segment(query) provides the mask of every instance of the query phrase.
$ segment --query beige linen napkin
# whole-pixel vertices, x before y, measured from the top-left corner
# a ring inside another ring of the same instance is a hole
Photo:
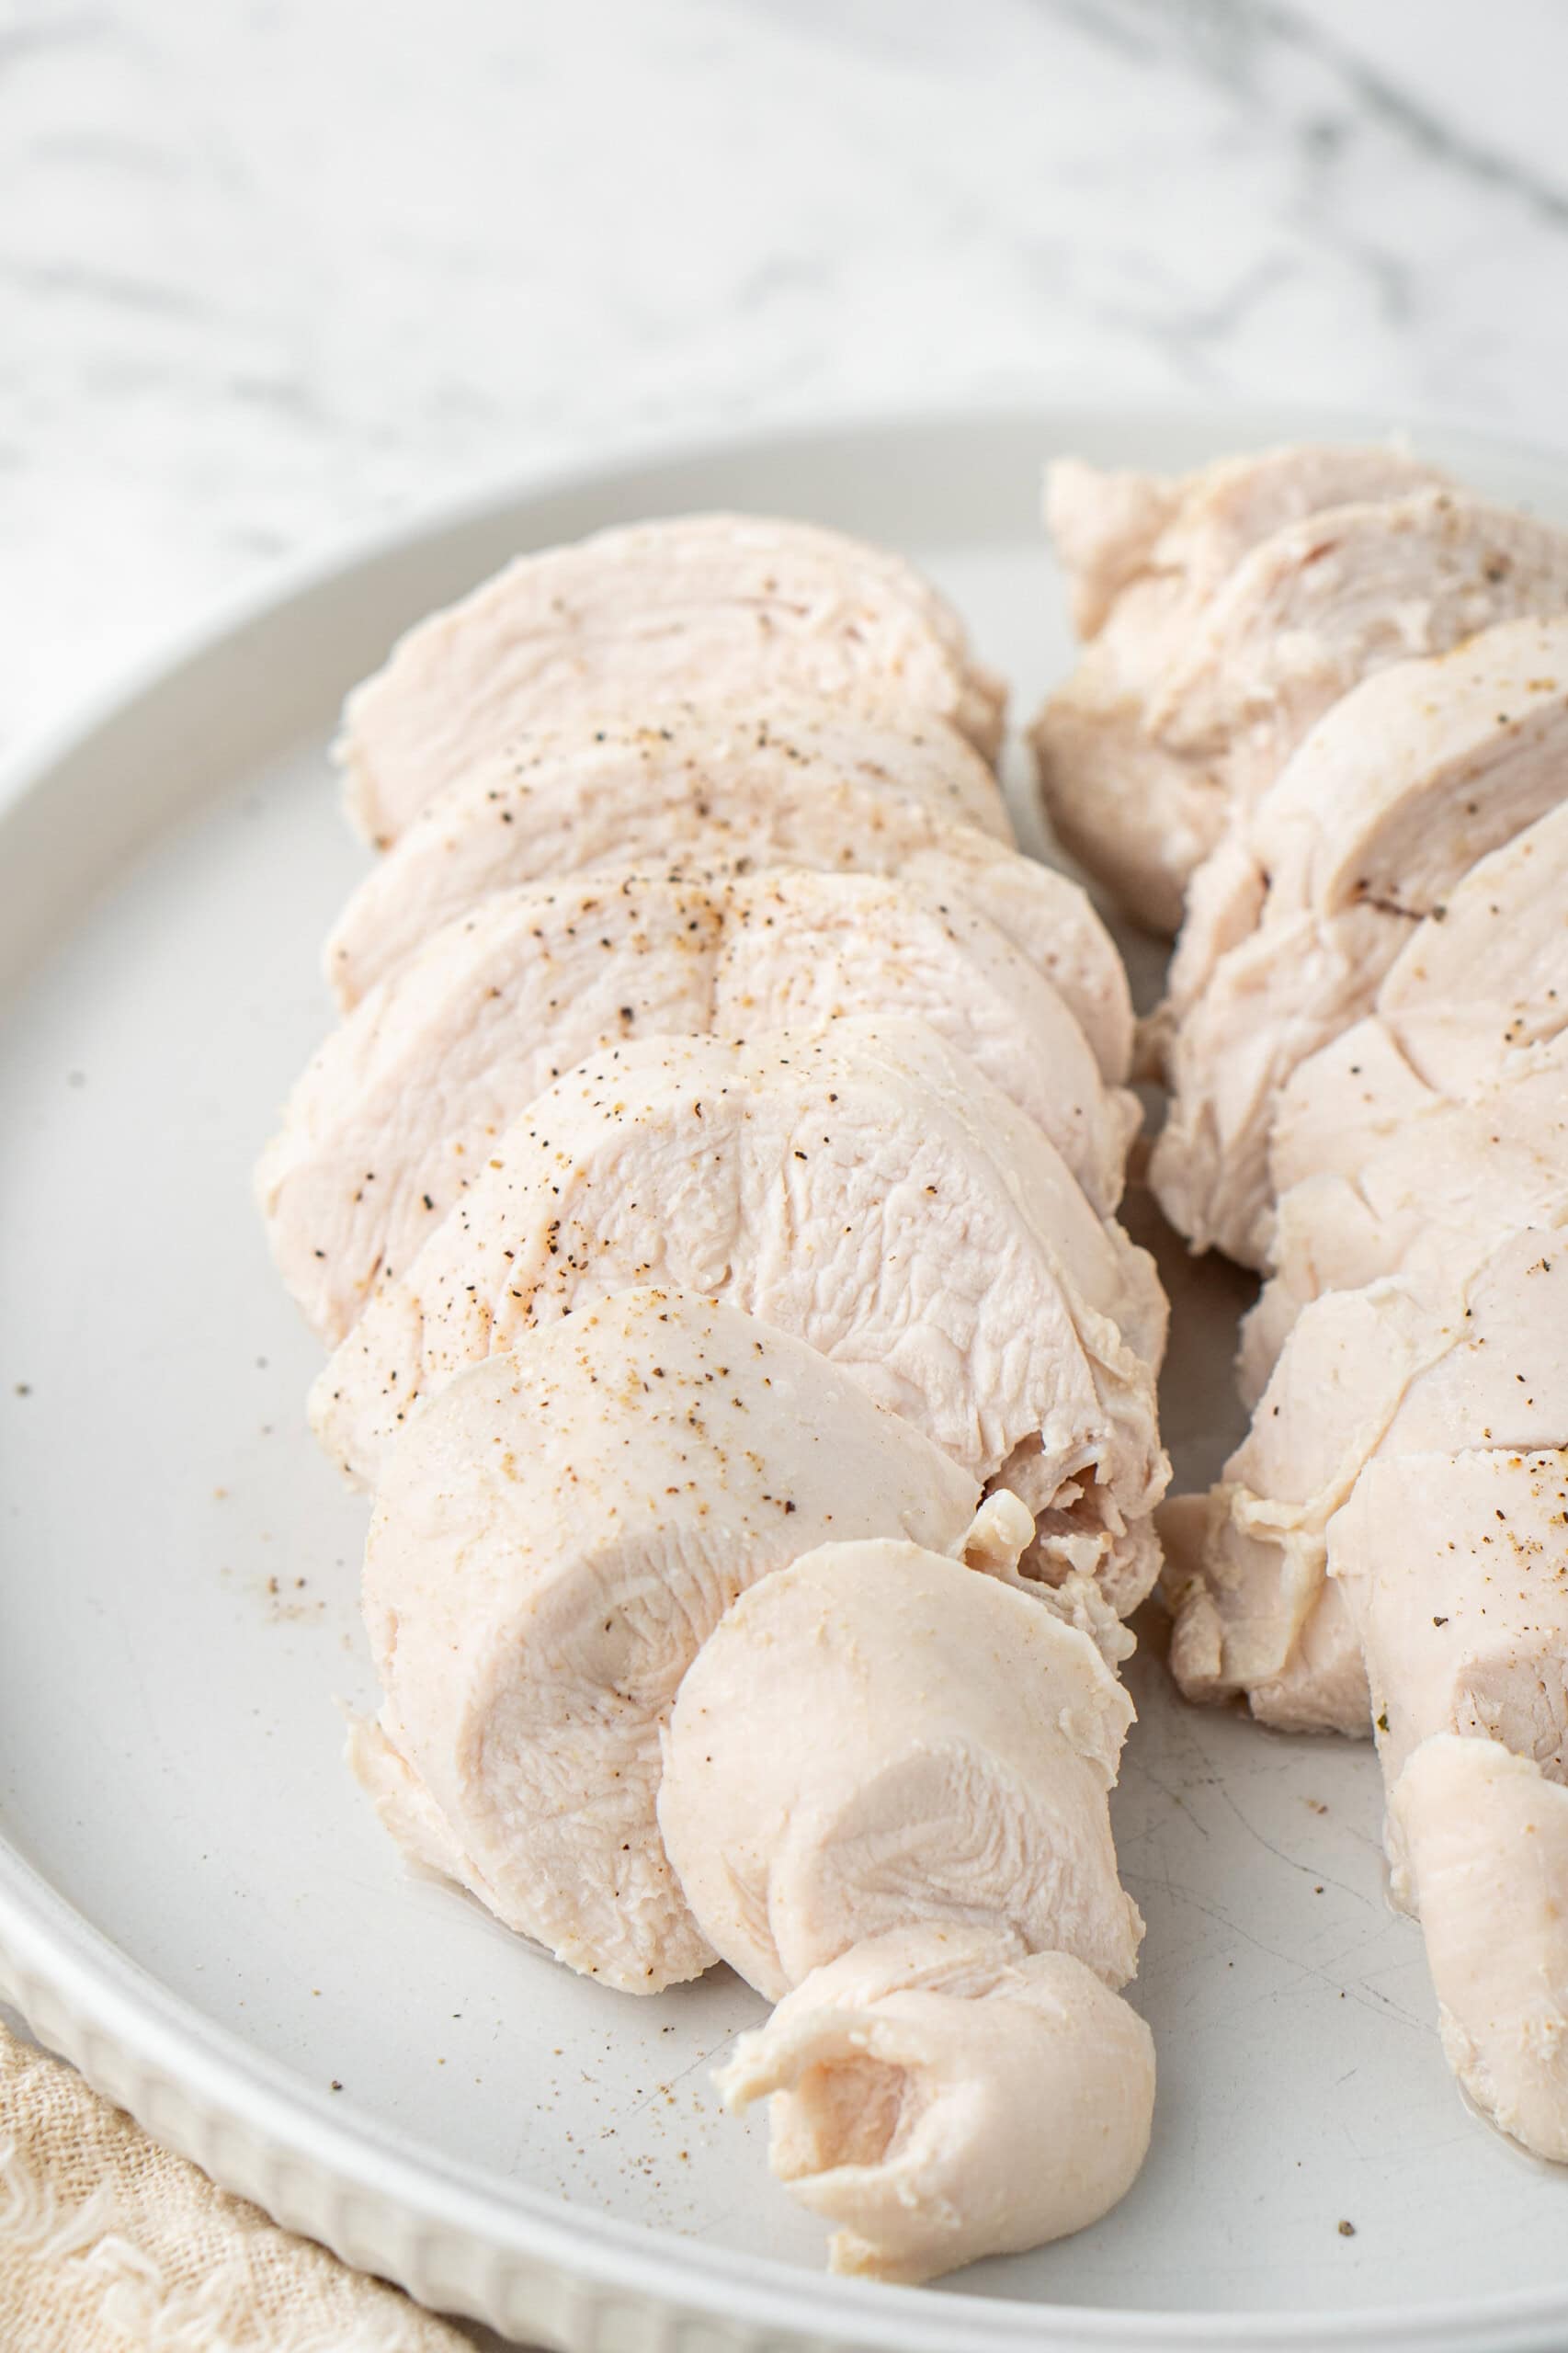
[[[472,2353],[472,2343],[392,2290],[344,2267],[324,2249],[278,2229],[256,2207],[219,2191],[198,2169],[152,2143],[129,2117],[99,2099],[71,2068],[17,2040],[0,2024],[0,2345],[6,2353]]]

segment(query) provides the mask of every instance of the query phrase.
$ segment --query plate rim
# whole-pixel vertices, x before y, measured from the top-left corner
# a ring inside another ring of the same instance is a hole
[[[520,2306],[496,2322],[506,2288],[496,2265],[521,2266],[510,2284],[552,2297],[552,2310],[522,2322],[573,2345],[597,2345],[607,2314],[626,2322],[626,2300],[655,2306],[674,2345],[699,2321],[710,2344],[716,2325],[736,2349],[796,2345],[945,2353],[960,2343],[978,2348],[1245,2346],[1298,2353],[1403,2345],[1440,2353],[1549,2353],[1568,2323],[1568,2284],[1439,2304],[1337,2305],[1310,2312],[1167,2310],[1032,2302],[835,2279],[588,2211],[520,2183],[504,2197],[475,2172],[426,2150],[394,2127],[355,2120],[135,1964],[0,1831],[0,1990],[45,2046],[69,2056],[97,2086],[222,2182],[349,2257],[399,2278],[424,2302],[516,2328]],[[28,733],[0,762],[0,824],[144,705],[174,693],[244,636],[317,595],[341,594],[394,557],[413,556],[547,499],[599,494],[642,470],[847,449],[865,437],[955,440],[987,426],[1036,433],[1043,455],[1072,415],[1150,430],[1210,428],[1217,449],[1299,438],[1367,438],[1403,430],[1452,452],[1506,457],[1568,490],[1568,454],[1413,408],[1399,427],[1372,413],[1306,404],[1062,395],[1058,384],[1027,399],[1017,388],[937,409],[857,406],[814,421],[755,421],[715,432],[651,431],[615,440],[591,460],[522,471],[354,532],[275,569],[119,668],[66,718]],[[486,2289],[458,2279],[447,2266],[465,2249],[490,2268]]]

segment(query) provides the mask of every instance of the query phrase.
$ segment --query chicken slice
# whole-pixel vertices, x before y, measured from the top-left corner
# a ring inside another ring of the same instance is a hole
[[[1568,1220],[1568,1033],[1532,1051],[1504,1054],[1492,1083],[1456,1101],[1421,1081],[1379,1027],[1368,1022],[1324,1053],[1343,1063],[1343,1120],[1332,1141],[1334,1165],[1303,1176],[1282,1193],[1276,1218],[1270,1279],[1244,1326],[1239,1371],[1244,1400],[1250,1405],[1260,1396],[1301,1310],[1325,1292],[1355,1288],[1431,1257],[1439,1265],[1473,1264],[1501,1236],[1528,1224],[1556,1227]]]
[[[1074,622],[1086,642],[1074,674],[1051,695],[1030,733],[1043,796],[1059,839],[1142,921],[1157,931],[1177,928],[1187,879],[1222,831],[1228,799],[1221,764],[1178,750],[1150,724],[1150,712],[1214,601],[1254,550],[1307,517],[1356,503],[1399,498],[1443,478],[1394,450],[1308,446],[1223,460],[1180,480],[1104,472],[1071,460],[1048,473],[1046,520],[1069,574]]]
[[[1298,1067],[1278,1103],[1271,1145],[1272,1176],[1278,1194],[1323,1169],[1347,1169],[1346,1154],[1437,1094],[1455,1100],[1485,1086],[1530,1050],[1551,1044],[1568,1024],[1568,806],[1566,801],[1476,863],[1429,917],[1416,926],[1380,985],[1373,1013]]]
[[[1260,1720],[1293,1728],[1366,1732],[1370,1712],[1358,1661],[1366,1646],[1364,1629],[1347,1616],[1341,1584],[1328,1585],[1332,1521],[1372,1480],[1406,1476],[1396,1466],[1445,1451],[1556,1445],[1568,1399],[1568,1256],[1552,1232],[1517,1233],[1460,1272],[1433,1251],[1417,1272],[1320,1299],[1301,1316],[1261,1400],[1248,1436],[1201,1506],[1201,1526],[1177,1520],[1166,1587],[1175,1607],[1172,1670],[1188,1697],[1221,1699],[1242,1691]],[[1416,1507],[1413,1527],[1429,1552],[1440,1519],[1430,1503]]]
[[[493,895],[435,936],[414,960],[373,991],[320,1051],[296,1089],[257,1177],[275,1256],[294,1299],[330,1345],[344,1337],[373,1288],[403,1268],[461,1191],[483,1170],[492,1143],[541,1090],[596,1051],[637,1037],[686,1032],[739,1038],[753,1030],[812,1026],[849,1012],[922,1016],[1045,1130],[1102,1215],[1119,1200],[1127,1147],[1142,1116],[1132,1095],[1106,1090],[1081,1029],[1057,993],[985,918],[962,906],[946,910],[893,880],[780,870],[740,879],[607,872],[585,882],[527,886]]]
[[[1403,494],[1446,481],[1442,473],[1392,448],[1298,444],[1215,460],[1183,477],[1101,469],[1073,457],[1053,462],[1047,470],[1046,522],[1060,560],[1067,572],[1074,628],[1085,641],[1100,633],[1123,592],[1145,579],[1176,580],[1195,603],[1211,597],[1255,546],[1282,528],[1330,506]]]
[[[1568,603],[1568,534],[1538,519],[1438,487],[1426,487],[1398,498],[1348,504],[1296,522],[1260,543],[1225,580],[1196,634],[1164,677],[1148,716],[1152,731],[1191,757],[1223,758],[1228,794],[1243,808],[1252,806],[1318,717],[1369,671],[1414,655],[1442,653],[1500,620],[1561,612]]]
[[[1154,2089],[1154,2048],[1145,2022],[1083,1963],[1063,1951],[1028,1953],[971,1928],[923,1925],[858,1944],[788,1994],[764,2028],[743,2036],[715,2081],[733,2112],[768,2097],[772,2169],[801,2202],[835,2226],[828,2255],[832,2271],[906,2282],[924,2280],[984,2256],[1023,2251],[1088,2226],[1119,2202],[1138,2174],[1149,2143]]]
[[[1531,828],[1568,793],[1568,620],[1501,623],[1448,655],[1394,665],[1358,685],[1321,720],[1249,816],[1241,819],[1197,876],[1158,1027],[1173,1102],[1153,1159],[1153,1185],[1168,1219],[1200,1250],[1215,1246],[1251,1267],[1265,1263],[1273,1219],[1267,1150],[1277,1099],[1297,1068],[1367,1013],[1424,916],[1449,916],[1449,899],[1481,858]],[[1474,891],[1458,891],[1454,933],[1434,937],[1446,971],[1464,969],[1492,943],[1475,938]],[[1470,987],[1462,1002],[1471,1027],[1479,1026]],[[1528,855],[1550,864],[1549,839]],[[1554,824],[1568,841],[1568,811]]]
[[[1174,929],[1193,869],[1217,845],[1230,818],[1251,809],[1319,718],[1360,679],[1395,661],[1444,652],[1497,621],[1568,608],[1568,533],[1443,489],[1427,488],[1403,497],[1340,506],[1287,526],[1254,547],[1197,613],[1119,609],[1040,723],[1035,737],[1048,802],[1068,815],[1062,837],[1142,918]]]
[[[718,1954],[772,2001],[866,1939],[926,1922],[965,1926],[1026,1951],[1066,1950],[1114,1990],[1132,1975],[1143,1923],[1119,1881],[1107,1802],[1133,1707],[1092,1641],[1024,1589],[905,1541],[828,1542],[749,1590],[722,1618],[689,1667],[668,1721],[657,1813],[667,1855],[702,1931]]]
[[[1568,1022],[1568,806],[1565,802],[1478,862],[1449,894],[1444,910],[1415,931],[1378,992],[1377,1011],[1420,1076],[1453,1096],[1492,1077],[1504,1059],[1556,1039]]]
[[[655,703],[652,716],[617,710],[563,713],[546,724],[512,733],[472,760],[399,830],[398,840],[437,811],[480,801],[490,824],[522,824],[528,839],[571,828],[573,804],[581,801],[590,840],[601,823],[600,803],[627,804],[629,817],[667,799],[673,813],[684,810],[695,794],[721,826],[733,795],[743,808],[779,794],[793,810],[809,805],[813,795],[843,783],[915,802],[937,819],[969,824],[1011,847],[1016,835],[993,765],[954,725],[916,709],[865,709],[798,691],[787,702],[705,692],[701,699]],[[668,831],[650,847],[669,850]]]
[[[1244,1394],[1256,1396],[1302,1303],[1325,1289],[1349,1286],[1402,1265],[1426,1232],[1483,1241],[1528,1221],[1555,1222],[1568,1119],[1568,929],[1562,910],[1568,881],[1568,803],[1480,860],[1448,896],[1445,912],[1419,924],[1378,990],[1377,1009],[1300,1065],[1277,1103],[1270,1142],[1270,1178],[1277,1194],[1269,1283],[1244,1332],[1241,1362]]]
[[[468,1363],[510,1347],[517,1334],[632,1283],[653,1280],[722,1298],[807,1339],[983,1481],[1000,1476],[1042,1519],[1034,1558],[1053,1583],[1071,1568],[1094,1569],[1124,1614],[1149,1587],[1156,1556],[1148,1515],[1168,1474],[1155,1424],[1152,1372],[1164,1341],[1165,1302],[1148,1256],[1094,1212],[1045,1134],[922,1022],[847,1018],[815,1035],[774,1034],[742,1047],[698,1038],[637,1042],[596,1057],[538,1099],[499,1142],[484,1172],[404,1271],[376,1297],[324,1372],[312,1395],[312,1419],[327,1450],[361,1479],[374,1480],[384,1448],[414,1407]]]
[[[801,730],[672,711],[665,727],[588,726],[551,737],[548,749],[482,762],[414,822],[355,892],[326,947],[327,975],[345,1011],[409,958],[429,935],[494,891],[615,869],[679,863],[691,871],[756,871],[785,866],[900,877],[949,904],[961,904],[994,922],[1069,1002],[1112,1084],[1128,1075],[1133,1028],[1125,972],[1107,932],[1078,886],[965,823],[949,822],[933,795],[915,795],[893,749],[845,765],[842,776],[816,765]]]
[[[1329,1566],[1362,1644],[1382,1762],[1392,1787],[1422,1743],[1437,1732],[1493,1741],[1561,1781],[1568,1777],[1568,1590],[1564,1580],[1568,1456],[1531,1437],[1523,1444],[1454,1452],[1434,1445],[1371,1461],[1329,1529]],[[1537,1399],[1530,1424],[1562,1429],[1568,1419],[1567,1392],[1559,1390],[1553,1413]],[[1538,1330],[1523,1345],[1537,1358],[1530,1373],[1551,1371]]]
[[[1435,1449],[1370,1464],[1329,1529],[1330,1567],[1364,1647],[1390,1802],[1387,1828],[1395,1900],[1420,1915],[1439,2003],[1445,2054],[1478,2107],[1540,2155],[1568,2162],[1568,1961],[1562,1924],[1568,1912],[1568,1451],[1526,1439],[1457,1455]],[[1562,1430],[1567,1415],[1561,1295],[1553,1331],[1543,1313],[1517,1349],[1539,1421]],[[1530,1278],[1543,1296],[1554,1286],[1544,1259]]]
[[[1494,1740],[1437,1733],[1420,1744],[1389,1793],[1388,1830],[1394,1899],[1420,1918],[1438,2008],[1442,2046],[1449,2065],[1480,2111],[1540,2157],[1568,2163],[1568,1789]]]
[[[454,1380],[387,1452],[367,1548],[362,1597],[383,1697],[378,1722],[355,1727],[351,1761],[394,1836],[415,1857],[466,1886],[510,1927],[533,1937],[573,1967],[639,1994],[700,1972],[714,1958],[670,1871],[655,1821],[661,1733],[681,1678],[707,1636],[742,1590],[825,1540],[892,1533],[945,1553],[973,1540],[978,1484],[913,1428],[875,1405],[849,1378],[797,1340],[715,1302],[644,1288],[518,1336],[514,1354],[492,1358]]]
[[[992,758],[1000,745],[1006,699],[1002,681],[975,663],[958,616],[918,571],[892,554],[818,526],[717,513],[660,520],[605,531],[574,544],[520,557],[458,604],[422,621],[399,642],[385,667],[349,696],[338,746],[352,818],[369,840],[389,843],[439,790],[515,737],[563,719],[635,714],[699,695],[747,699],[754,709],[801,696],[946,720]]]

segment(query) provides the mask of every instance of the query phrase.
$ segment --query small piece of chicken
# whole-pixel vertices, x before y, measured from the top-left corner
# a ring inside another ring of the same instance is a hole
[[[1145,921],[1174,929],[1191,875],[1235,814],[1250,811],[1318,719],[1360,679],[1397,660],[1444,652],[1496,622],[1568,608],[1568,533],[1437,487],[1403,496],[1337,506],[1285,527],[1256,545],[1197,611],[1115,614],[1034,733],[1048,804],[1065,813],[1064,839]]]
[[[1108,1804],[1133,1706],[1089,1635],[1064,1622],[1038,1596],[908,1541],[824,1544],[747,1591],[722,1619],[687,1670],[667,1725],[657,1812],[666,1853],[704,1935],[721,1957],[772,2001],[863,1940],[922,1922],[961,1924],[1029,1951],[1067,1950],[1114,1990],[1132,1976],[1143,1923],[1119,1881]]]
[[[1142,2019],[1085,1965],[1063,1951],[1028,1953],[973,1928],[945,1925],[912,1927],[857,1946],[809,1976],[781,2002],[766,2026],[743,2036],[715,2081],[733,2112],[768,2097],[772,2169],[798,2200],[835,2226],[828,2258],[834,2272],[915,2283],[990,2255],[1022,2252],[1092,2224],[1119,2201],[1135,2179],[1148,2147],[1154,2091],[1153,2042]]]
[[[1166,1587],[1177,1620],[1171,1650],[1173,1673],[1188,1697],[1210,1699],[1244,1693],[1258,1719],[1291,1728],[1365,1733],[1370,1713],[1360,1664],[1366,1630],[1350,1621],[1340,1586],[1327,1584],[1335,1515],[1382,1482],[1405,1480],[1423,1563],[1451,1532],[1434,1502],[1420,1502],[1417,1473],[1399,1467],[1441,1449],[1467,1460],[1469,1449],[1541,1448],[1568,1435],[1568,1256],[1555,1232],[1516,1232],[1469,1268],[1457,1270],[1433,1251],[1417,1271],[1320,1299],[1300,1317],[1259,1404],[1250,1433],[1203,1504],[1176,1515]],[[1442,1568],[1423,1570],[1434,1593],[1442,1587]],[[1385,1553],[1398,1542],[1390,1527]]]
[[[417,1859],[466,1886],[509,1927],[535,1938],[572,1966],[627,1991],[647,1993],[707,1968],[714,1957],[670,1872],[654,1816],[661,1732],[682,1677],[710,1630],[744,1589],[824,1540],[892,1533],[943,1552],[986,1542],[986,1515],[1010,1509],[1014,1554],[1029,1531],[1027,1513],[1008,1496],[975,1518],[979,1485],[916,1431],[874,1404],[848,1377],[794,1338],[710,1301],[642,1289],[518,1336],[513,1354],[493,1358],[453,1381],[388,1451],[366,1551],[363,1597],[372,1655],[384,1692],[378,1723],[356,1725],[351,1761],[394,1836]]]
[[[1152,1160],[1153,1187],[1167,1217],[1198,1250],[1214,1246],[1250,1267],[1265,1263],[1273,1223],[1268,1148],[1276,1101],[1297,1067],[1366,1014],[1420,920],[1437,912],[1479,859],[1532,826],[1568,795],[1568,620],[1501,623],[1448,655],[1392,666],[1357,686],[1320,721],[1248,817],[1241,818],[1197,875],[1157,1027],[1173,1101]],[[1470,943],[1463,913],[1476,894],[1461,892],[1455,929]]]
[[[1568,1451],[1505,1438],[1503,1446],[1461,1453],[1415,1451],[1369,1464],[1329,1529],[1329,1565],[1364,1648],[1390,1805],[1387,1828],[1394,1899],[1421,1916],[1449,2063],[1482,2111],[1542,2157],[1568,2162]],[[1517,1350],[1537,1421],[1562,1429],[1568,1415],[1561,1295],[1554,1330],[1527,1331]],[[1544,1260],[1530,1278],[1544,1294],[1551,1284]]]
[[[1148,1516],[1169,1474],[1156,1433],[1152,1371],[1164,1343],[1165,1304],[1150,1259],[1096,1215],[1045,1134],[920,1021],[845,1019],[814,1035],[779,1034],[738,1047],[699,1038],[646,1041],[597,1056],[541,1097],[499,1142],[483,1174],[402,1275],[376,1297],[317,1381],[312,1416],[326,1449],[361,1479],[375,1479],[383,1449],[416,1404],[468,1363],[509,1347],[516,1335],[628,1285],[653,1280],[722,1298],[807,1339],[981,1478],[1013,1487],[1042,1521],[1034,1558],[1053,1583],[1074,1567],[1094,1571],[1124,1614],[1149,1587],[1157,1556]]]
[[[1397,498],[1444,478],[1391,449],[1283,448],[1215,463],[1182,479],[1107,472],[1070,459],[1049,468],[1045,518],[1069,577],[1074,621],[1085,642],[1074,674],[1051,695],[1030,732],[1043,796],[1058,837],[1142,922],[1157,931],[1177,928],[1187,878],[1219,838],[1227,811],[1224,775],[1214,762],[1192,759],[1164,741],[1149,722],[1149,710],[1215,598],[1253,550],[1304,517],[1353,503]]]
[[[716,718],[711,712],[672,710],[656,728],[606,722],[555,733],[539,752],[504,755],[472,768],[407,829],[352,895],[326,947],[327,975],[345,1011],[409,958],[429,935],[494,891],[615,869],[679,863],[688,871],[756,871],[785,866],[900,877],[949,904],[968,906],[995,923],[1069,1002],[1113,1085],[1127,1077],[1133,1027],[1125,971],[1106,930],[1078,886],[967,823],[949,822],[939,796],[915,791],[903,739],[879,734],[874,752],[830,761],[810,732],[784,720]]]
[[[798,522],[713,513],[606,530],[574,544],[520,557],[460,603],[422,621],[399,642],[385,667],[349,696],[337,749],[353,820],[367,838],[384,847],[446,786],[513,739],[562,719],[635,715],[699,695],[747,699],[755,711],[801,694],[858,708],[899,710],[950,722],[991,758],[1000,745],[1006,698],[1001,681],[975,662],[958,616],[922,574],[896,556],[831,530]]]
[[[345,1336],[374,1287],[400,1271],[486,1163],[493,1143],[541,1090],[597,1050],[635,1038],[686,1033],[740,1038],[752,1031],[811,1026],[847,1014],[914,1013],[928,1021],[1047,1131],[1100,1214],[1119,1201],[1128,1145],[1142,1116],[1132,1095],[1107,1091],[1082,1031],[1056,992],[986,919],[961,906],[945,911],[897,881],[783,870],[729,880],[624,872],[494,894],[426,942],[419,955],[366,997],[312,1061],[258,1170],[258,1191],[278,1268],[313,1328],[332,1345]]]

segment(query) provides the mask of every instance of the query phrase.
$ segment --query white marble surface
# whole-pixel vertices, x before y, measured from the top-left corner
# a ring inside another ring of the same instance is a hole
[[[370,523],[645,434],[958,401],[973,392],[1306,396],[1411,421],[1443,414],[1548,441],[1568,438],[1568,170],[1561,141],[1568,10],[1550,0],[0,0],[0,749],[47,723],[227,595]]]

